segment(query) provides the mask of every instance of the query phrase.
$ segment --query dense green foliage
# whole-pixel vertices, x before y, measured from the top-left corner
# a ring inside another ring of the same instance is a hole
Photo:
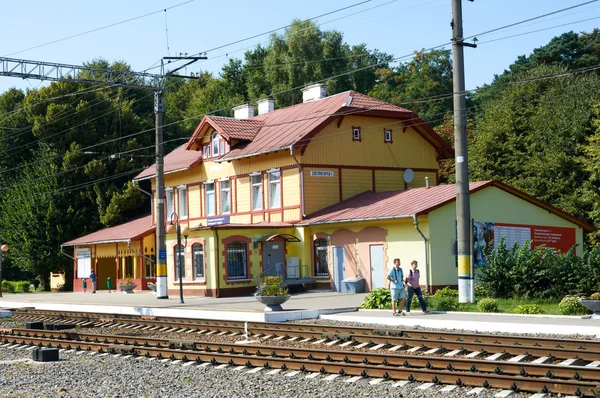
[[[479,290],[487,293],[492,297],[508,298],[512,297],[523,298],[561,298],[567,293],[573,294],[588,295],[596,291],[597,281],[596,277],[600,277],[600,246],[596,245],[591,248],[585,250],[582,257],[575,255],[575,250],[582,250],[575,248],[564,254],[558,253],[553,249],[542,246],[530,250],[528,243],[508,249],[503,240],[496,249],[490,250],[486,253],[487,264],[478,270],[478,274],[481,286]]]
[[[2,288],[3,292],[16,293],[20,292],[25,293],[30,292],[31,288],[31,283],[27,281],[14,281],[2,280]]]
[[[543,314],[544,312],[542,308],[539,305],[535,304],[527,304],[525,305],[521,305],[517,307],[514,311],[514,313],[519,314]]]
[[[370,292],[365,298],[360,308],[367,309],[378,309],[391,308],[392,302],[391,294],[389,289],[385,288],[377,288]]]
[[[578,297],[572,296],[565,296],[559,304],[559,308],[562,315],[584,315],[592,313],[587,308],[580,303]]]
[[[256,292],[256,296],[284,296],[288,294],[288,290],[284,283],[283,277],[279,275],[277,276],[269,276],[265,277],[264,282],[259,285]]]
[[[479,300],[477,304],[480,311],[485,312],[497,312],[498,310],[498,304],[496,300],[492,298],[484,298],[480,300]]]

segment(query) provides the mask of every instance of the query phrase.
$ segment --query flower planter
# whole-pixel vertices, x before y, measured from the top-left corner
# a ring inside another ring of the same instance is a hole
[[[600,300],[583,299],[579,299],[580,303],[590,310],[594,312],[592,316],[593,319],[599,319],[600,317]]]
[[[265,305],[264,312],[278,311],[282,311],[283,309],[280,305],[284,303],[291,297],[290,295],[280,296],[259,296],[255,296],[258,301]]]
[[[120,289],[126,294],[130,294],[134,293],[133,291],[137,286],[137,284],[133,283],[122,283],[120,284],[119,285],[119,289]]]
[[[157,294],[156,293],[157,288],[155,283],[148,283],[147,285],[150,290],[152,290],[153,294]]]

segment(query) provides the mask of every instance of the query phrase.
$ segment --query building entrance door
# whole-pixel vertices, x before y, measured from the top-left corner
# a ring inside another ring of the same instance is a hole
[[[333,247],[333,260],[334,282],[334,291],[341,291],[341,282],[344,278],[344,272],[345,268],[344,259],[344,247],[335,246],[337,247]]]
[[[385,275],[384,256],[383,245],[370,245],[370,254],[371,276],[371,290],[378,288],[385,287]]]
[[[279,241],[273,242],[264,242],[264,249],[263,253],[264,259],[264,275],[266,276],[285,275],[284,268],[284,264],[285,258],[284,248],[285,242]]]

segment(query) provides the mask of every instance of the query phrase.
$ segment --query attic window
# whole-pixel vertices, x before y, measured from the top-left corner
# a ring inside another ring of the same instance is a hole
[[[392,130],[390,129],[384,129],[384,142],[387,143],[392,143]]]
[[[211,155],[209,154],[210,146],[208,145],[204,145],[203,148],[203,158],[205,159],[209,157]]]
[[[359,127],[354,127],[353,125],[352,130],[353,136],[353,141],[362,141],[361,138],[361,128]]]
[[[212,155],[216,157],[217,156],[219,155],[219,135],[216,133],[215,132],[212,136]]]

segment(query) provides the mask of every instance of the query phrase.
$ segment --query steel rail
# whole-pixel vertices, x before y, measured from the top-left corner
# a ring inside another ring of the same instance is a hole
[[[528,374],[512,375],[493,373],[484,373],[479,369],[469,369],[468,373],[453,367],[441,370],[430,367],[415,368],[402,365],[394,366],[388,362],[375,364],[364,360],[360,363],[342,362],[334,362],[330,360],[318,360],[313,357],[301,358],[282,357],[278,355],[257,355],[260,347],[236,347],[245,350],[240,353],[236,352],[234,347],[227,353],[222,348],[223,344],[217,344],[220,349],[200,351],[170,348],[137,346],[36,337],[16,336],[5,336],[5,339],[14,344],[22,344],[44,346],[54,346],[68,349],[105,352],[116,354],[153,357],[160,359],[167,358],[172,360],[209,362],[214,365],[223,364],[252,367],[277,368],[285,370],[299,370],[305,372],[333,373],[352,376],[375,377],[391,380],[409,379],[409,381],[432,382],[436,384],[455,384],[461,386],[480,386],[491,388],[511,389],[517,391],[540,391],[593,397],[598,391],[597,382],[581,380],[562,380],[546,377],[532,377]],[[248,349],[256,349],[253,356]],[[274,347],[263,347],[263,349],[271,349]]]

